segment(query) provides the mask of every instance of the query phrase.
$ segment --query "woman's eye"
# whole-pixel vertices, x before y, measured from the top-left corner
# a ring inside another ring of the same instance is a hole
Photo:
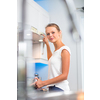
[[[49,35],[49,33],[46,34]]]
[[[55,32],[52,32],[53,35]]]

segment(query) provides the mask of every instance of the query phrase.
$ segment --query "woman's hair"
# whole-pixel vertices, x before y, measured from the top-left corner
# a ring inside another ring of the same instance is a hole
[[[55,27],[59,32],[60,30],[60,29],[58,25],[54,23],[50,23],[44,28],[46,29],[48,27]],[[60,37],[62,40],[62,33]]]
[[[59,32],[60,30],[60,29],[58,25],[54,23],[50,23],[44,28],[51,27],[55,27]]]

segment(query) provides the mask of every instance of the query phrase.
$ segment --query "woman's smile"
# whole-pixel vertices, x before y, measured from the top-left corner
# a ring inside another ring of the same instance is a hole
[[[50,38],[50,40],[53,40],[55,38]]]

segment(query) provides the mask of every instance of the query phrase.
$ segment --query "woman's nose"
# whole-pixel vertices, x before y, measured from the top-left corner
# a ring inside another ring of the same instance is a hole
[[[50,36],[52,36],[52,33],[50,33]]]

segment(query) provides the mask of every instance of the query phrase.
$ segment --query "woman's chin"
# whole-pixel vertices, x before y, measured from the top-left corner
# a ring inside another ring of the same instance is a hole
[[[51,44],[52,43],[56,42],[54,40],[50,40]]]

